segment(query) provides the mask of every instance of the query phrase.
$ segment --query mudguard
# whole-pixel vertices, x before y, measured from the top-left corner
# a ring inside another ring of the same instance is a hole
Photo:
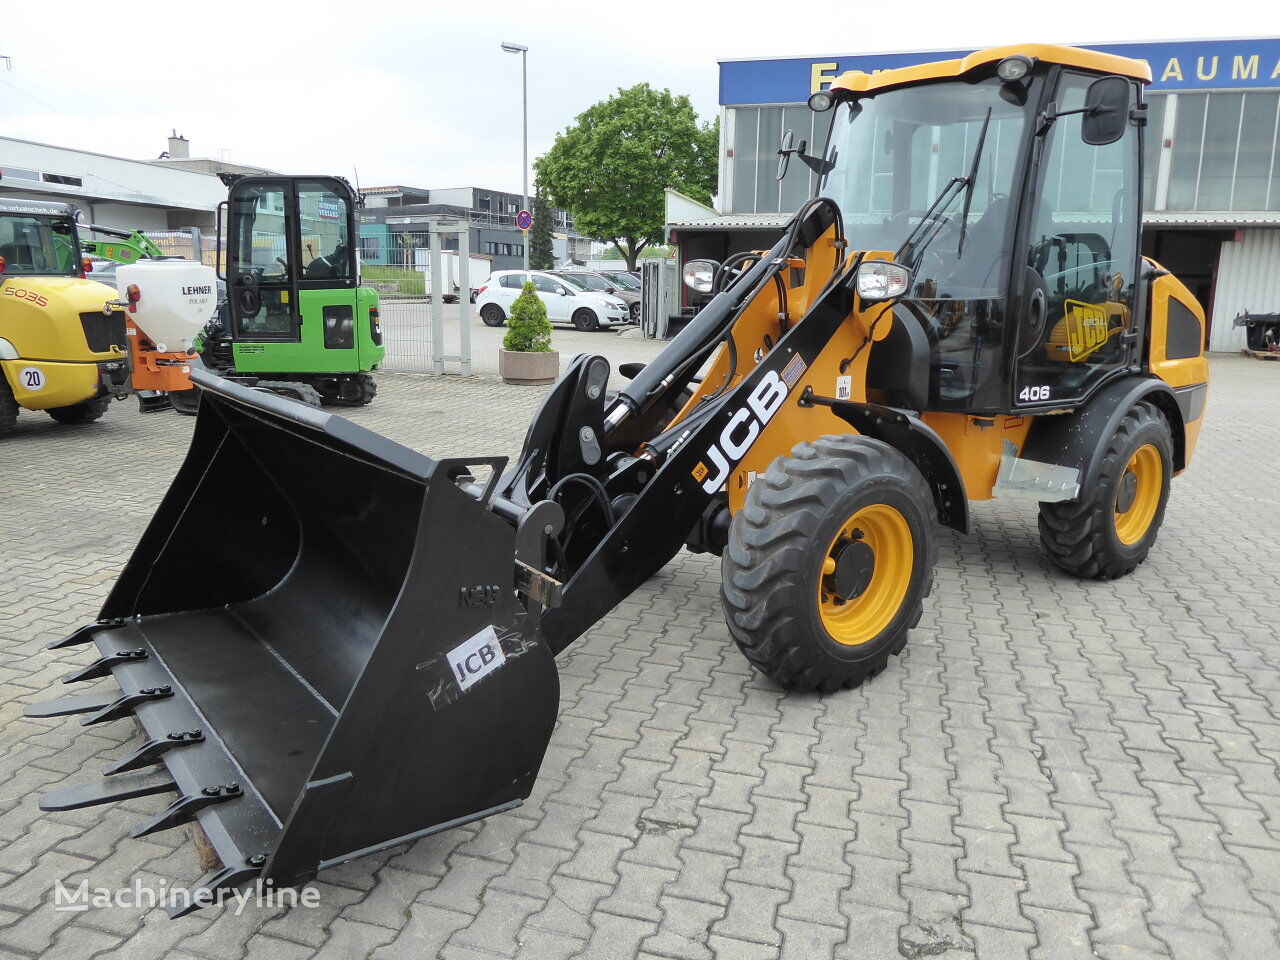
[[[1067,414],[1036,416],[1020,454],[1020,458],[1079,469],[1079,482],[1082,490],[1090,489],[1095,482],[1102,458],[1123,417],[1134,404],[1143,401],[1156,405],[1169,421],[1173,437],[1173,464],[1175,472],[1185,467],[1185,434],[1183,418],[1177,397],[1169,386],[1155,377],[1134,375],[1121,378],[1103,387],[1081,407]]]

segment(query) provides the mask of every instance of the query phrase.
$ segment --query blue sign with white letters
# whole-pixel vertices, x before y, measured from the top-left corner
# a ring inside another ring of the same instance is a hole
[[[1155,91],[1280,88],[1280,38],[1209,40],[1081,45],[1093,50],[1146,61],[1150,65],[1153,81],[1149,88]],[[720,105],[791,104],[805,102],[812,93],[827,86],[844,71],[857,69],[868,73],[940,60],[960,59],[973,51],[963,50],[820,57],[720,61]]]

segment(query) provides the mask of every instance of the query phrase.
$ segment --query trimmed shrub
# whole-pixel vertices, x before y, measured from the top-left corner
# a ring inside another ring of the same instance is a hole
[[[546,308],[531,282],[526,281],[520,294],[512,305],[507,324],[508,330],[502,343],[505,350],[517,352],[550,352],[552,328],[547,318]]]

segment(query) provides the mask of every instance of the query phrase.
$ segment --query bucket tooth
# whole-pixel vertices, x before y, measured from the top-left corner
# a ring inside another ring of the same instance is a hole
[[[101,694],[84,694],[31,704],[24,707],[24,716],[31,718],[50,718],[99,711],[112,704],[114,700]]]
[[[111,776],[159,763],[167,752],[174,748],[203,742],[205,738],[203,732],[198,729],[189,731],[169,733],[165,737],[150,740],[128,756],[108,766],[103,772],[105,776]]]
[[[145,688],[136,693],[123,696],[104,707],[96,713],[82,720],[81,725],[87,726],[122,718],[131,715],[138,706],[145,703],[168,698],[174,696],[170,684],[155,687]]]
[[[162,771],[148,771],[63,787],[45,793],[39,802],[40,809],[46,811],[63,811],[76,809],[177,790],[177,785],[167,773]]]
[[[168,914],[172,920],[189,914],[200,908],[214,903],[220,891],[233,891],[244,887],[260,877],[267,857],[260,854],[249,858],[240,865],[224,867],[206,874],[190,893],[190,897],[183,903],[173,903],[168,908]]]
[[[116,652],[102,657],[87,666],[64,677],[63,683],[67,684],[104,677],[110,674],[113,666],[124,663],[135,662],[147,659],[147,651],[143,648],[136,648]]]
[[[198,811],[211,805],[225,802],[243,796],[243,791],[238,783],[233,782],[228,784],[203,788],[200,793],[182,796],[174,801],[159,815],[138,825],[131,832],[132,838],[139,838],[195,820]]]
[[[48,645],[49,650],[66,648],[91,642],[96,634],[108,628],[123,626],[127,621],[121,618],[114,619],[103,619],[80,628],[69,635]]]

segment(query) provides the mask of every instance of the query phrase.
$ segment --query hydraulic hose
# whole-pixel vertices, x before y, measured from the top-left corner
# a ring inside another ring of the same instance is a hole
[[[606,431],[612,430],[631,415],[642,410],[679,377],[688,373],[695,362],[700,362],[730,326],[739,308],[760,285],[780,270],[779,261],[783,262],[795,245],[800,229],[811,212],[819,206],[829,205],[832,209],[838,240],[843,244],[843,222],[838,206],[830,198],[818,197],[806,202],[789,222],[781,239],[765,254],[725,290],[718,293],[668,345],[663,351],[620,391],[606,418]],[[841,263],[838,257],[834,274],[838,274]]]

